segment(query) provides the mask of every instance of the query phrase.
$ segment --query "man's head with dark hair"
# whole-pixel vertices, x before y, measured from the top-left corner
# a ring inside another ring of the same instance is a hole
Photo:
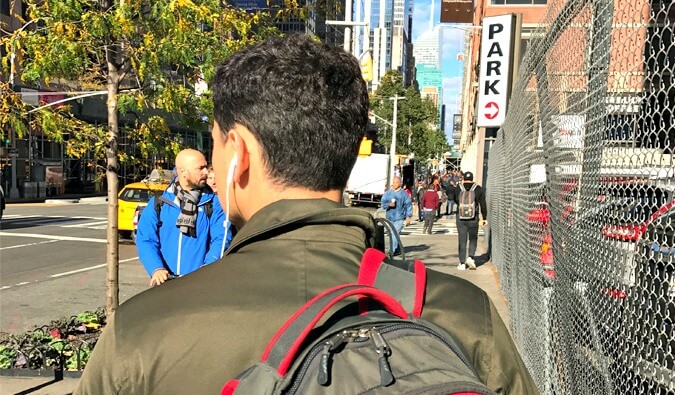
[[[463,180],[466,181],[473,181],[474,177],[473,173],[468,171],[463,173]]]
[[[214,143],[213,161],[218,185],[225,186],[229,166],[235,153],[237,158],[233,192],[239,194],[234,206],[242,204],[250,183],[262,184],[270,195],[280,198],[316,197],[328,192],[341,191],[345,186],[357,157],[359,145],[367,127],[369,106],[367,88],[357,61],[352,55],[339,48],[318,43],[305,35],[293,35],[283,38],[275,37],[237,52],[219,66],[212,81],[215,121],[213,133]],[[280,196],[282,191],[295,191],[291,196]]]

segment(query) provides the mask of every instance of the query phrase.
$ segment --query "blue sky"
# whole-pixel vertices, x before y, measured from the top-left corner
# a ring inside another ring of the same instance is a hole
[[[448,141],[451,141],[452,127],[452,114],[460,112],[460,105],[461,85],[463,74],[464,62],[457,60],[457,54],[465,52],[464,43],[465,30],[451,27],[453,26],[463,26],[445,23],[442,31],[442,49],[443,93],[443,102],[446,106],[446,134],[448,137]],[[418,38],[420,34],[429,29],[429,23],[431,12],[432,0],[414,0],[413,15],[413,30],[412,34],[413,42]],[[433,26],[440,24],[440,10],[441,0],[434,0],[434,9]]]

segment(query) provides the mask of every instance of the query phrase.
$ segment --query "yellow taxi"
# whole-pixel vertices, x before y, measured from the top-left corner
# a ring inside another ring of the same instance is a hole
[[[148,176],[140,182],[131,183],[124,186],[118,195],[118,233],[120,238],[125,239],[134,239],[138,214],[141,208],[146,206],[150,198],[156,194],[160,194],[167,188],[174,176],[173,171],[156,169]]]

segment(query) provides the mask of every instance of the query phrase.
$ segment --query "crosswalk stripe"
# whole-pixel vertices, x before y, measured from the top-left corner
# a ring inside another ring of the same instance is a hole
[[[65,228],[69,228],[82,227],[80,228],[94,227],[98,228],[99,225],[107,224],[107,221],[95,221],[97,222],[82,223],[67,225],[60,226]]]
[[[454,235],[458,234],[455,221],[435,222],[432,228],[432,234],[443,234]],[[423,230],[424,226],[423,222],[419,222],[415,221],[408,226],[404,227],[401,233],[401,236],[417,236],[424,235]],[[479,237],[480,236],[484,235],[484,229],[480,226],[478,233]]]
[[[107,217],[96,217],[76,216],[72,217],[60,216],[21,215],[15,214],[3,216],[3,222],[9,225],[22,225],[41,226],[43,225],[64,228],[78,228],[98,230],[107,229]],[[66,222],[71,222],[87,220],[91,222],[83,222],[66,224],[62,224],[61,219],[65,219],[72,220]]]

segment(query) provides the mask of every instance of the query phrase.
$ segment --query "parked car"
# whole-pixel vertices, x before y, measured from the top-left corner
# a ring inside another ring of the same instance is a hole
[[[675,188],[662,185],[636,184],[628,183],[608,188],[604,194],[599,195],[599,204],[592,209],[580,214],[576,219],[577,226],[584,231],[596,241],[595,251],[602,254],[610,260],[611,264],[603,269],[601,273],[604,277],[609,277],[608,292],[624,298],[627,289],[635,284],[636,258],[637,241],[643,237],[648,225],[655,220],[663,208],[675,200]]]
[[[118,195],[118,233],[121,238],[135,240],[135,235],[137,222],[140,215],[140,209],[146,206],[150,198],[163,192],[167,188],[174,176],[173,172],[153,170],[150,176],[146,177],[143,181],[128,184],[124,186]]]
[[[641,344],[654,341],[655,337],[644,334],[645,325],[652,325],[640,318],[637,312],[646,299],[644,295],[640,296],[638,290],[644,288],[653,297],[653,285],[639,285],[651,271],[665,276],[666,272],[654,263],[645,263],[645,259],[656,255],[647,251],[643,240],[656,240],[648,234],[654,223],[675,204],[675,189],[671,185],[627,182],[607,186],[599,196],[598,203],[590,209],[573,214],[573,225],[584,238],[568,239],[568,253],[583,257],[592,257],[583,265],[568,267],[573,280],[573,290],[577,303],[570,315],[574,328],[584,328],[586,335],[576,338],[576,358],[584,358],[580,366],[592,366],[596,368],[572,372],[578,377],[584,374],[585,379],[578,381],[591,387],[575,389],[579,392],[620,393],[620,383],[633,382],[644,373],[635,369],[636,355],[640,354]],[[646,387],[639,392],[661,394]]]
[[[637,385],[642,393],[671,394],[675,393],[675,330],[673,326],[675,321],[675,242],[674,238],[675,220],[675,200],[658,210],[648,223],[642,236],[637,242],[636,258],[635,285],[630,294],[630,305],[627,325],[626,325],[628,344],[633,348],[631,355],[634,360],[630,361]]]

